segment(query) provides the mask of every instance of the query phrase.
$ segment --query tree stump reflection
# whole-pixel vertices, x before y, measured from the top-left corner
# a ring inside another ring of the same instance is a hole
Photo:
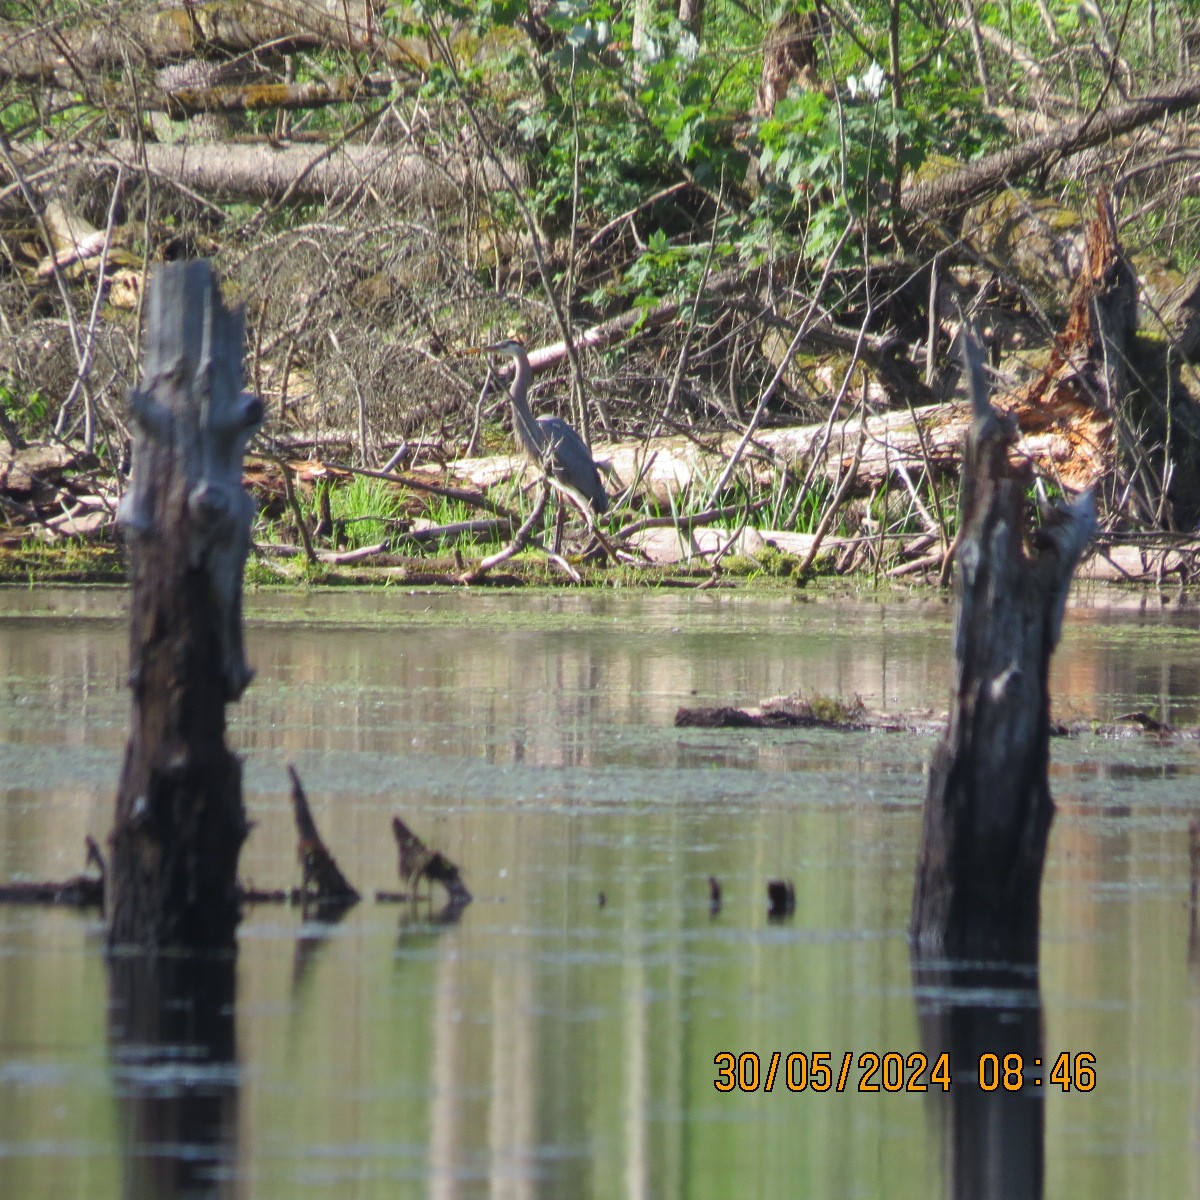
[[[226,1200],[243,1195],[235,1177],[240,1082],[235,1033],[235,961],[232,956],[162,956],[133,954],[110,956],[108,963],[108,1034],[110,1062],[117,1099],[125,1200]]]

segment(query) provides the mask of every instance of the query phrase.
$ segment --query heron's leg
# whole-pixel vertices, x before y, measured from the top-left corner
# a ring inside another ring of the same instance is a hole
[[[557,555],[561,554],[561,550],[566,519],[566,504],[561,494],[557,499],[557,508],[553,546],[553,553]]]

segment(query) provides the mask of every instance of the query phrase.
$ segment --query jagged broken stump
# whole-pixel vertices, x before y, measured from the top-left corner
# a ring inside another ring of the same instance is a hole
[[[1059,638],[1071,575],[1097,524],[1091,494],[1046,513],[1039,528],[1033,530],[1027,491],[1031,482],[1027,467],[1014,465],[1008,453],[1017,436],[1015,422],[990,407],[979,346],[968,336],[966,352],[975,417],[967,439],[962,477],[956,578],[955,677],[948,725],[934,752],[925,802],[923,836],[916,879],[911,931],[916,952],[920,956],[1037,962],[1041,876],[1053,809],[1047,778],[1050,728],[1048,675],[1051,655]]]
[[[358,902],[360,895],[346,877],[321,837],[298,774],[293,766],[289,764],[288,771],[292,787],[291,795],[298,840],[297,853],[302,872],[301,903],[314,903],[318,906],[346,906]]]
[[[241,603],[243,565],[249,548],[253,506],[242,485],[241,466],[245,447],[263,419],[261,399],[243,391],[244,315],[223,305],[215,272],[206,261],[168,263],[157,270],[151,284],[143,382],[129,396],[134,432],[132,478],[117,515],[127,542],[131,583],[131,730],[118,789],[109,878],[109,945],[151,949],[208,949],[233,947],[238,916],[237,862],[248,828],[242,800],[240,762],[225,746],[225,705],[238,698],[251,678],[243,654]]]
[[[397,815],[393,817],[392,826],[398,850],[398,869],[401,880],[408,890],[408,898],[415,901],[421,881],[426,880],[431,890],[434,883],[440,883],[446,888],[450,903],[460,906],[469,903],[472,898],[462,878],[459,867],[440,852],[430,847]]]

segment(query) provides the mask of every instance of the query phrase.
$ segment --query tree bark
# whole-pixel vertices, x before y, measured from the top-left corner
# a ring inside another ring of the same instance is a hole
[[[688,28],[692,34],[699,38],[702,30],[704,7],[704,0],[679,0],[677,13],[680,24]]]
[[[924,809],[924,828],[913,903],[911,932],[916,952],[924,957],[1037,962],[1041,876],[1053,809],[1048,782],[1050,703],[1048,677],[1051,655],[1058,641],[1071,575],[1097,524],[1090,492],[1070,507],[1056,509],[1033,537],[1030,554],[1024,547],[1030,525],[1026,491],[1032,479],[1027,466],[1014,467],[1008,453],[1016,438],[1015,424],[988,404],[980,347],[969,344],[967,354],[975,419],[967,438],[961,488],[954,645],[956,672],[948,726],[933,754]]]
[[[241,588],[253,506],[241,483],[241,455],[264,415],[260,399],[242,391],[243,313],[223,307],[214,273],[207,262],[165,264],[155,275],[151,289],[144,385],[130,393],[135,432],[132,479],[117,514],[128,543],[131,581],[131,730],[117,795],[110,874],[109,946],[197,949],[233,948],[239,915],[236,882],[238,856],[247,832],[239,760],[224,746],[225,704],[237,698],[250,680],[242,645]]]

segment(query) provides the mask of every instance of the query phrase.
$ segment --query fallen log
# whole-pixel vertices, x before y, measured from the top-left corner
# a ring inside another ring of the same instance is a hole
[[[1094,553],[1079,567],[1078,578],[1106,582],[1186,586],[1200,578],[1200,540],[1180,539],[1158,543],[1141,541],[1128,543],[1108,542],[1098,545]]]
[[[206,3],[169,6],[147,12],[145,6],[134,6],[128,13],[106,8],[104,20],[86,20],[74,26],[49,23],[0,22],[0,81],[53,82],[59,79],[78,87],[79,73],[123,69],[131,61],[157,67],[194,58],[218,58],[261,51],[280,55],[332,47],[371,53],[400,66],[414,61],[412,48],[407,43],[381,39],[374,0],[210,0]]]
[[[834,425],[828,452],[816,476],[833,481],[852,463],[860,430],[866,434],[857,473],[859,490],[869,490],[902,467],[919,471],[927,464],[936,471],[956,473],[961,456],[961,446],[971,421],[970,404],[954,402],[860,418],[854,416]],[[593,454],[620,481],[639,479],[642,492],[663,504],[721,468],[740,440],[740,435],[732,432],[703,443],[681,437],[656,438],[636,443],[596,443]],[[1031,411],[1031,431],[1022,437],[1019,450],[1036,464],[1038,472],[1073,489],[1089,486],[1107,467],[1106,444],[1077,436],[1068,422],[1057,424]],[[743,456],[743,465],[756,485],[768,483],[773,473],[784,467],[803,476],[803,468],[826,443],[827,422],[814,425],[761,430],[753,439],[759,453]],[[524,457],[514,454],[456,460],[444,469],[453,478],[481,490],[532,470]],[[1022,425],[1025,412],[1016,399],[999,398],[997,407],[1017,412]],[[414,473],[432,477],[443,469],[424,466]]]
[[[897,732],[932,734],[943,726],[929,714],[892,714],[869,711],[857,695],[851,702],[823,696],[797,695],[766,698],[759,705],[747,707],[719,706],[682,706],[677,709],[673,724],[678,728],[753,728],[784,729],[791,728],[820,729],[839,732]]]
[[[956,563],[955,677],[948,724],[933,754],[924,808],[924,825],[912,905],[911,936],[916,956],[1037,962],[1042,868],[1054,808],[1048,782],[1050,724],[1049,665],[1060,635],[1064,609],[1073,569],[1096,528],[1095,506],[1089,492],[1072,505],[1055,509],[1033,533],[1026,493],[1031,481],[1028,464],[1014,465],[1009,454],[1017,439],[1014,423],[989,405],[980,346],[968,335],[963,349],[976,417],[966,442],[960,500],[960,530]]]
[[[776,722],[769,721],[761,714],[755,713],[729,706],[705,706],[691,707],[683,706],[677,709],[674,720],[675,728],[751,728],[799,725],[799,721],[787,720]]]
[[[914,181],[902,191],[901,203],[905,212],[925,219],[950,217],[986,196],[994,194],[1033,169],[1044,170],[1074,154],[1200,104],[1200,73],[1192,73],[1151,94],[1102,112],[1091,114],[1029,139],[934,179]]]
[[[370,192],[382,199],[408,204],[443,206],[460,203],[463,189],[474,184],[492,191],[504,185],[499,173],[490,160],[469,161],[465,154],[448,163],[435,162],[428,154],[382,145],[308,143],[278,148],[264,143],[219,142],[180,144],[142,143],[114,139],[90,159],[93,169],[109,169],[114,161],[131,174],[151,173],[207,195],[275,199],[286,194],[294,201],[333,202]],[[88,162],[87,154],[73,154],[74,163]],[[514,163],[509,170],[520,173]]]
[[[41,881],[19,882],[0,885],[0,903],[57,906],[76,908],[104,908],[106,865],[95,840],[89,834],[85,839],[86,852],[84,872],[64,881]],[[88,874],[87,867],[97,867],[98,874]]]
[[[0,495],[24,498],[33,494],[37,489],[56,486],[62,479],[65,472],[75,466],[80,458],[80,452],[60,443],[42,443],[15,447],[10,443],[9,447],[0,447]]]
[[[143,384],[130,393],[134,440],[132,476],[117,516],[127,541],[131,584],[131,730],[119,783],[111,845],[108,945],[150,949],[232,949],[240,913],[237,891],[237,861],[249,827],[242,801],[240,760],[225,746],[225,705],[239,697],[252,676],[244,660],[241,609],[242,574],[255,510],[241,483],[242,453],[264,415],[261,400],[242,391],[243,313],[224,307],[213,267],[202,261],[165,264],[155,273],[150,291]]]
[[[162,109],[173,119],[180,120],[199,114],[224,114],[276,110],[294,111],[383,97],[390,93],[392,84],[387,80],[349,76],[323,82],[230,84],[205,87],[181,87],[149,95],[140,101],[147,110]]]
[[[907,733],[931,737],[945,732],[946,714],[937,717],[929,711],[886,713],[868,710],[859,697],[849,702],[822,696],[805,697],[798,694],[765,699],[755,706],[680,706],[673,721],[676,728],[715,728],[820,729],[836,732]],[[1107,722],[1094,718],[1076,718],[1069,722],[1051,721],[1048,735],[1053,738],[1077,738],[1090,736],[1108,740],[1136,739],[1162,746],[1200,740],[1200,727],[1175,727],[1139,710],[1118,715]]]

